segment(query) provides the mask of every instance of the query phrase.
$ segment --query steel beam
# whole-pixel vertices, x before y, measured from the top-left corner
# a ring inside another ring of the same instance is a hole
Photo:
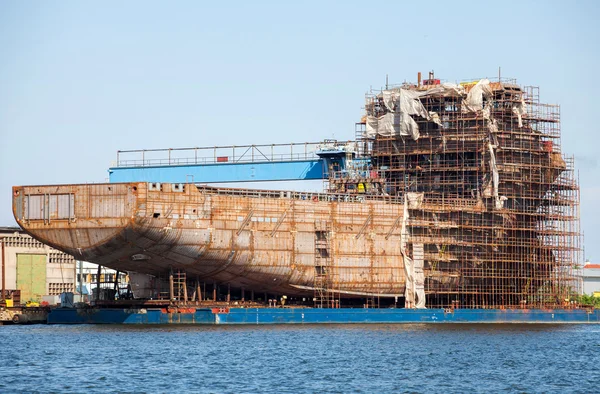
[[[304,160],[269,162],[237,163],[195,164],[188,165],[113,167],[108,170],[110,183],[137,182],[197,183],[257,182],[262,181],[316,180],[324,178],[323,162],[320,158],[310,160]]]

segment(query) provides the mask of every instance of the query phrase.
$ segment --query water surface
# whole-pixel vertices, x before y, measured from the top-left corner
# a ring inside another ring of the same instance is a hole
[[[85,393],[108,392],[296,393],[475,392],[600,392],[600,325],[421,325],[382,325],[241,326],[237,327],[191,326],[140,326],[44,325],[0,327],[0,358],[4,363],[0,392],[70,392]]]

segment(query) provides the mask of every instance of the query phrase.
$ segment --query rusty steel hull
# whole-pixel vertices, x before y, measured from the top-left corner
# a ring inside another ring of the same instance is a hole
[[[330,228],[331,238],[329,249],[333,263],[336,290],[348,296],[383,295],[402,296],[405,290],[405,273],[400,248],[400,231],[399,220],[403,214],[403,205],[382,199],[370,201],[333,201],[326,195],[205,188],[192,185],[149,184],[141,183],[13,187],[13,211],[18,224],[35,238],[80,259],[122,271],[132,271],[153,275],[164,275],[171,269],[184,269],[188,276],[251,290],[294,295],[313,295],[315,279],[315,222],[326,222]]]

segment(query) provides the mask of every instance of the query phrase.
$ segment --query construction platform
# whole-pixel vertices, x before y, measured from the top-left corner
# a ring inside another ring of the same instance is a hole
[[[58,308],[51,310],[48,316],[48,324],[189,324],[216,325],[257,325],[290,324],[391,324],[424,323],[428,324],[449,323],[497,323],[576,324],[600,324],[600,310],[594,309],[412,309],[340,308],[336,309],[320,308],[181,308]]]
[[[24,307],[20,306],[12,307],[8,307],[0,306],[0,325],[15,324],[41,324],[46,323],[49,310],[49,307]]]

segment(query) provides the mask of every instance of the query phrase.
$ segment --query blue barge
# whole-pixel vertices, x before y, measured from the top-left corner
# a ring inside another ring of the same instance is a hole
[[[568,324],[587,323],[600,324],[600,310],[596,309],[388,309],[344,308],[338,309],[316,308],[181,308],[175,309],[153,308],[55,308],[48,315],[48,324],[192,324],[215,325],[259,325],[282,324],[374,324],[381,323],[390,324],[423,323],[429,324],[450,323],[523,323]]]

